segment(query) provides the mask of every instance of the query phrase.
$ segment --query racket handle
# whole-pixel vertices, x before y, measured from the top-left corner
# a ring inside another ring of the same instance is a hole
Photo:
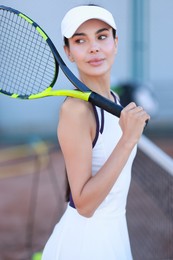
[[[97,106],[118,117],[120,117],[121,112],[123,108],[122,106],[115,103],[94,92],[92,92],[89,97],[89,100],[88,101]]]
[[[88,101],[97,106],[118,117],[120,117],[121,112],[123,108],[122,106],[115,103],[94,92],[92,92],[89,97],[89,100]],[[148,124],[149,120],[146,120],[144,130]]]

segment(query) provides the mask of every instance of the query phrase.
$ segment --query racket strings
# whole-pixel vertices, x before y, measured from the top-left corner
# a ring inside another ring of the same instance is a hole
[[[24,49],[26,56],[28,53],[27,53],[27,49],[25,45],[25,42],[24,41],[22,42],[21,47],[22,49]],[[26,62],[28,63],[28,65],[30,65],[30,63],[27,56]],[[19,62],[21,58],[21,63],[23,60],[21,56],[19,56]],[[17,51],[19,51],[20,53],[21,49],[18,48],[18,50]],[[39,42],[39,39],[38,39],[37,44]],[[38,68],[40,67],[40,64],[39,64],[39,67],[37,67]],[[26,38],[27,41],[29,40]],[[15,37],[17,34],[15,34]],[[36,50],[37,48],[35,49]],[[39,58],[39,57],[36,57]],[[28,26],[28,24],[27,25]],[[13,29],[13,28],[12,29]],[[15,28],[14,28],[15,29]],[[28,31],[29,31],[29,30]],[[18,35],[19,36],[19,35]],[[31,35],[32,36],[32,35]],[[22,38],[21,38],[22,39]],[[33,38],[34,39],[34,38]],[[11,39],[12,40],[12,39]],[[18,41],[18,40],[17,40]],[[40,46],[39,47],[40,47]],[[16,53],[15,54],[16,54]],[[20,64],[19,64],[20,65]],[[36,64],[35,65],[36,65]],[[19,66],[20,67],[20,66]],[[36,68],[36,67],[35,67]]]
[[[47,43],[38,32],[34,26],[21,17],[14,13],[0,9],[0,47],[1,45],[0,54],[0,87],[1,91],[13,94],[16,94],[24,96],[29,96],[29,95],[41,92],[51,85],[56,75],[56,64],[52,53]]]

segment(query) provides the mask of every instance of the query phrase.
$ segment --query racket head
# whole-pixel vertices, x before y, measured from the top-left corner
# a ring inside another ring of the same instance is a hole
[[[57,79],[59,70],[59,65],[56,60],[52,49],[52,43],[47,34],[42,29],[40,26],[27,16],[20,12],[12,8],[0,5],[0,61],[1,59],[0,68],[0,92],[14,98],[28,99],[36,94],[48,91],[50,91],[54,85]]]

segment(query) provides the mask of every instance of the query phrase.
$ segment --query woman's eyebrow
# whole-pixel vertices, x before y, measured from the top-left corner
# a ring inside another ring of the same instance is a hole
[[[109,28],[102,28],[98,30],[97,29],[96,34],[98,34],[104,31],[109,31]],[[86,36],[86,34],[84,33],[74,33],[74,36],[73,34],[72,38],[78,36]]]
[[[96,34],[98,34],[104,31],[109,31],[109,28],[103,28],[99,29],[97,32],[96,30]]]
[[[78,36],[85,36],[87,34],[83,33],[74,33],[72,37],[72,38]]]

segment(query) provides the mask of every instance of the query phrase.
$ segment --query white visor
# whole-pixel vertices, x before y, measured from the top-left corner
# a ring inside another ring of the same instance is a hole
[[[106,23],[116,30],[117,28],[113,17],[111,13],[107,10],[101,7],[97,6],[78,6],[80,7],[76,7],[68,11],[64,17],[61,24],[61,32],[63,37],[70,38],[74,35],[75,32],[80,26],[82,24],[86,21],[92,19],[97,19],[102,21]]]

